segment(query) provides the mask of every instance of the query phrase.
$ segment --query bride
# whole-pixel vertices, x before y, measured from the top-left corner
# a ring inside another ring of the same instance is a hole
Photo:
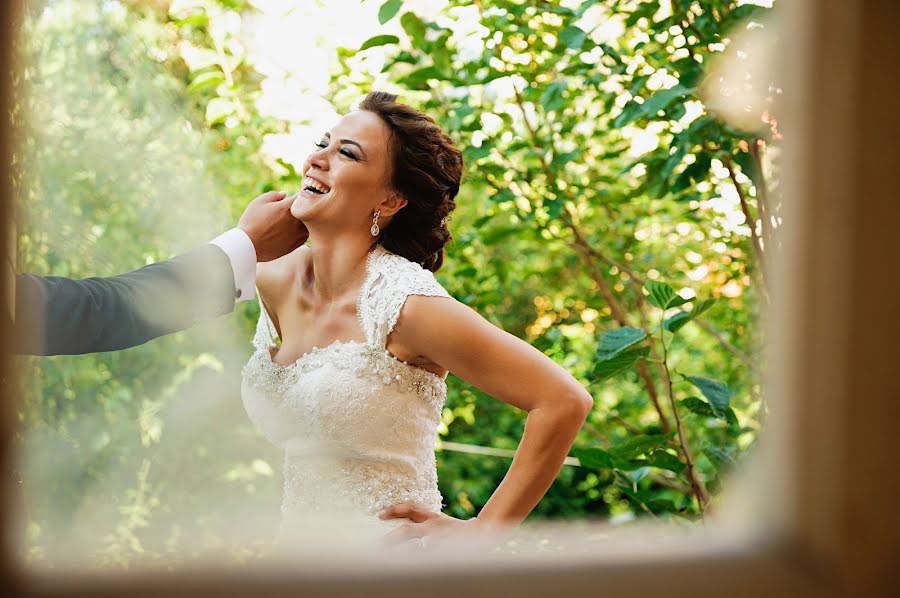
[[[303,166],[304,180],[290,211],[307,226],[313,242],[279,259],[258,265],[257,282],[261,306],[253,356],[244,369],[242,395],[247,414],[262,432],[285,451],[280,546],[303,545],[313,529],[327,534],[338,521],[349,522],[354,543],[364,537],[394,543],[472,532],[509,529],[522,522],[551,485],[594,402],[583,386],[557,364],[525,342],[493,326],[474,311],[450,297],[433,276],[443,262],[443,247],[450,238],[447,223],[464,169],[459,149],[429,116],[398,102],[393,94],[373,92],[323,136]],[[502,401],[528,412],[524,433],[508,473],[477,517],[463,521],[441,513],[442,499],[438,489],[434,445],[446,394],[445,378],[450,372]]]

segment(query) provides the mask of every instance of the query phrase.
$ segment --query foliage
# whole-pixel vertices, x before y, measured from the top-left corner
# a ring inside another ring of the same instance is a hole
[[[760,156],[778,136],[770,114],[762,114],[755,131],[742,131],[705,110],[703,93],[718,82],[705,69],[728,44],[731,30],[759,17],[764,8],[725,1],[665,7],[656,2],[584,2],[535,4],[501,1],[484,4],[451,2],[444,22],[425,22],[410,11],[399,16],[405,35],[382,69],[390,86],[448,127],[464,148],[468,173],[462,194],[456,250],[444,279],[453,292],[503,327],[522,335],[569,367],[593,392],[598,404],[575,453],[590,460],[582,472],[567,472],[534,513],[544,515],[579,513],[579,501],[555,501],[550,498],[568,484],[581,485],[603,501],[586,512],[614,513],[638,508],[658,516],[700,513],[709,499],[706,485],[718,490],[721,474],[753,443],[763,410],[754,355],[759,352],[758,321],[766,302],[763,250],[777,247],[778,204],[764,204],[767,172]],[[476,426],[448,427],[449,438],[498,445],[497,426],[515,442],[519,428],[500,421],[521,422],[513,415],[498,419],[481,395],[472,410],[463,383],[457,385],[448,409],[471,408]],[[335,103],[365,92],[381,75],[360,81],[356,59],[367,50],[343,52],[344,71],[334,78]],[[516,282],[515,297],[532,297],[537,314],[504,308],[502,295],[473,292],[471,286],[498,288],[506,280]],[[471,508],[450,507],[458,515],[475,513],[499,480],[496,476],[481,496],[464,495]],[[724,191],[732,200],[741,225],[730,225],[720,212]],[[710,310],[714,300],[697,301],[699,292],[726,298],[731,309]],[[452,473],[464,457],[445,454],[442,469]],[[690,369],[673,390],[668,368]],[[675,397],[693,384],[708,399]],[[479,413],[490,413],[491,432],[478,430]],[[635,454],[628,444],[636,438],[654,439]],[[477,26],[465,29],[473,11],[477,11]],[[714,372],[724,383],[694,374]],[[701,331],[684,328],[691,320],[702,324]],[[651,331],[654,307],[661,325]],[[443,478],[465,479],[466,470]],[[661,273],[681,289],[660,282]],[[693,309],[671,312],[689,302]]]
[[[662,3],[639,0],[523,3],[507,0],[473,3],[452,0],[436,15],[422,15],[399,0],[377,5],[370,39],[338,51],[327,100],[342,113],[371,88],[387,89],[435,117],[464,150],[467,171],[451,226],[455,238],[439,278],[454,296],[555,359],[588,387],[597,403],[575,445],[581,467],[565,467],[532,518],[645,515],[695,520],[717,496],[724,475],[754,444],[766,414],[759,383],[762,319],[768,294],[764,265],[778,250],[777,123],[767,112],[753,130],[740,129],[706,108],[718,82],[710,67],[728,49],[733,32],[759,26],[765,9],[731,0]],[[260,109],[265,70],[249,56],[231,22],[256,10],[240,1],[174,1],[166,12],[140,3],[117,10],[84,10],[90,3],[60,3],[56,14],[31,14],[22,44],[27,61],[19,119],[23,128],[20,251],[22,269],[64,275],[112,274],[173,253],[223,231],[256,192],[299,184],[295,161],[263,150],[271,136],[290,135],[297,123]],[[30,557],[52,560],[53,545],[105,537],[94,552],[103,562],[126,563],[137,555],[156,558],[210,546],[241,546],[265,544],[277,515],[278,457],[255,433],[239,408],[239,370],[257,308],[241,305],[234,317],[118,354],[31,361],[21,410],[23,455],[43,455],[44,462],[27,463]],[[443,440],[513,450],[522,435],[525,415],[451,376],[441,432]],[[439,450],[439,478],[448,513],[465,518],[477,514],[507,471],[507,459]],[[249,513],[272,512],[254,533],[228,535],[226,520],[238,503]]]

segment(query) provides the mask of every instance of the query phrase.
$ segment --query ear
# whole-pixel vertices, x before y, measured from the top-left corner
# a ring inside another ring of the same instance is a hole
[[[395,191],[391,191],[384,200],[374,208],[379,211],[382,217],[390,217],[407,205],[408,201],[403,195]]]

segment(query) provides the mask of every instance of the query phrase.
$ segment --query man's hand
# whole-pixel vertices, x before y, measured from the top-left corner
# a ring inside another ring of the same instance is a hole
[[[237,226],[248,235],[255,248],[258,262],[267,262],[278,258],[294,250],[304,244],[310,235],[304,224],[291,215],[290,208],[297,195],[286,196],[287,193],[271,191],[263,194],[252,200],[243,213]]]

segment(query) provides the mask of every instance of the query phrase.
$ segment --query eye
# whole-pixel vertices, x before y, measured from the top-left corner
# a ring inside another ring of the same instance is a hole
[[[328,144],[323,140],[317,142],[315,142],[314,145],[320,148],[324,148],[328,147]]]
[[[357,157],[349,150],[345,148],[344,148],[339,152],[346,156],[354,160],[357,160]]]

